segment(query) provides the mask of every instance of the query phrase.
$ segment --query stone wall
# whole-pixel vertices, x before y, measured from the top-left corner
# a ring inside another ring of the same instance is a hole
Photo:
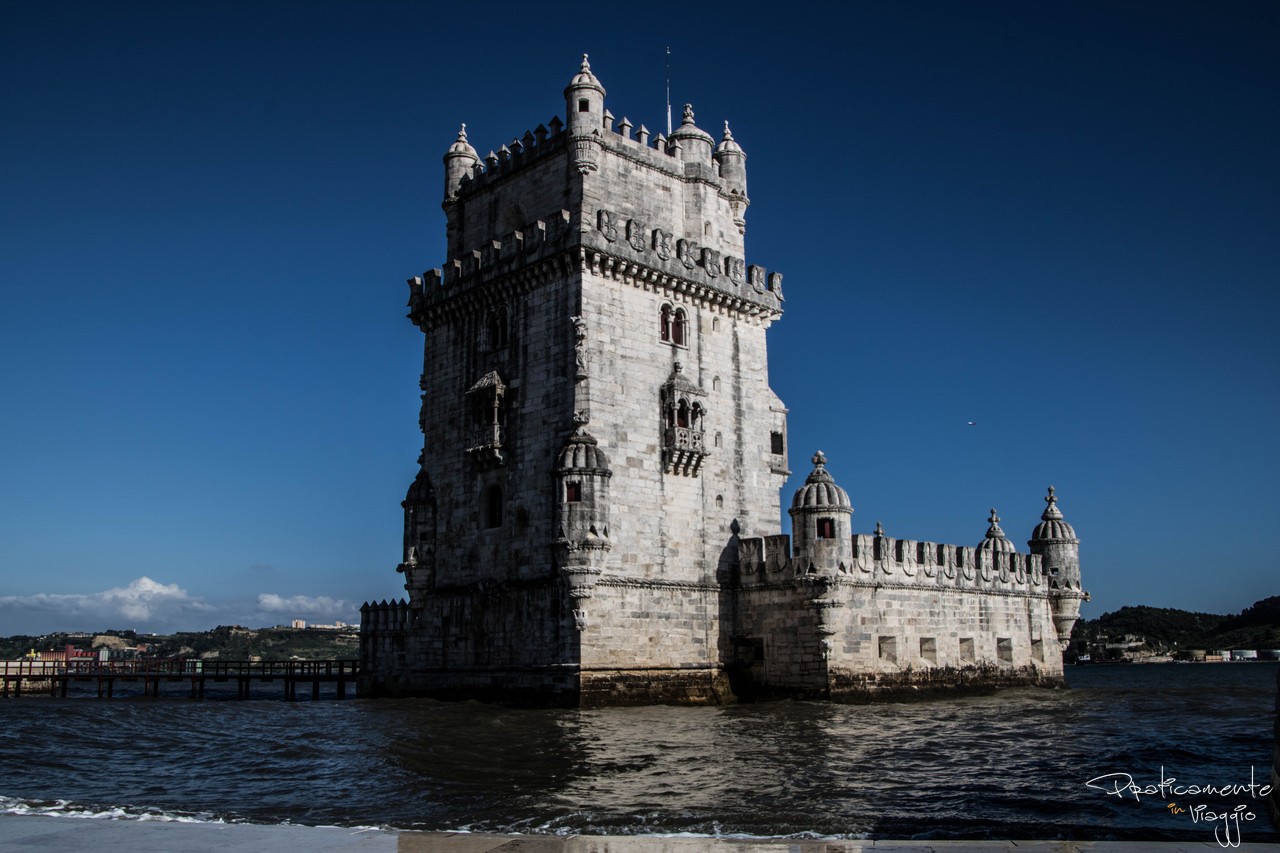
[[[977,552],[973,549],[892,539],[886,536],[854,536],[854,565],[829,574],[818,574],[792,560],[789,537],[748,538],[739,543],[739,584],[735,634],[735,675],[753,692],[814,694],[854,701],[888,693],[918,695],[921,691],[987,688],[1015,684],[1062,685],[1061,645],[1055,628],[1052,602],[1036,556]]]

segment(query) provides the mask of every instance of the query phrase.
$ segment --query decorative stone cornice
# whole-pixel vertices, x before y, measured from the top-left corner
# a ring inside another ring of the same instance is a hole
[[[625,587],[656,590],[670,590],[704,592],[718,592],[723,588],[718,584],[674,581],[657,579],[634,578],[611,574],[602,574],[597,581],[596,586]]]

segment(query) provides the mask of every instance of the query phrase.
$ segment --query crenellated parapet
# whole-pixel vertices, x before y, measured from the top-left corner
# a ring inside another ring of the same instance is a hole
[[[503,281],[526,287],[536,286],[545,277],[578,267],[577,253],[569,254],[574,242],[571,238],[573,218],[569,211],[561,210],[530,222],[522,229],[510,232],[498,239],[490,240],[452,259],[441,268],[432,269],[407,280],[409,290],[408,317],[422,329],[433,314],[438,313],[451,303],[456,310],[473,306],[463,297],[468,294],[478,294],[490,284]]]
[[[564,122],[554,115],[545,125],[541,124],[493,150],[483,157],[476,154],[469,160],[459,157],[454,148],[446,156],[446,165],[450,157],[462,161],[456,168],[457,174],[447,173],[447,180],[453,176],[456,184],[446,196],[446,204],[456,201],[462,201],[524,170],[528,167],[567,150],[569,135],[563,132]],[[460,134],[460,142],[466,142],[465,124]]]
[[[675,237],[672,231],[633,219],[624,220],[614,212],[603,208],[596,210],[592,225],[581,229],[570,211],[560,209],[498,239],[489,240],[450,260],[445,265],[409,279],[408,317],[421,327],[428,317],[464,294],[477,293],[500,281],[535,286],[546,276],[574,268],[644,287],[663,289],[715,305],[773,319],[781,315],[782,274],[699,244],[696,240]]]
[[[983,553],[973,547],[895,538],[879,533],[851,535],[852,563],[838,568],[834,578],[841,585],[955,590],[1044,598],[1050,594],[1041,558],[1036,555],[1013,553]],[[809,566],[792,558],[790,536],[742,539],[739,544],[739,583],[744,587],[790,584],[808,574]]]

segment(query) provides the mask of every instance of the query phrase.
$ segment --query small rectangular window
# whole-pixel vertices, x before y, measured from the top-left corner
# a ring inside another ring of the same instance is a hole
[[[580,482],[567,482],[565,486],[565,498],[566,502],[580,502],[582,499],[582,487]]]
[[[997,656],[1000,661],[1008,663],[1012,663],[1013,659],[1013,651],[1011,638],[997,638]]]
[[[937,664],[936,640],[933,638],[920,638],[920,657],[925,660],[933,664]]]
[[[961,638],[959,642],[960,660],[965,663],[974,663],[976,659],[974,642],[974,638]]]
[[[1032,640],[1032,656],[1035,661],[1040,662],[1044,662],[1044,644],[1043,640]]]
[[[897,642],[895,637],[879,637],[879,658],[887,662],[897,663]]]
[[[835,527],[833,518],[818,518],[816,524],[816,539],[831,539],[835,538]]]
[[[589,99],[580,99],[578,102],[578,112],[589,112],[590,108]]]
[[[771,453],[775,455],[783,455],[785,451],[784,435],[778,431],[774,431],[770,433],[771,447]]]

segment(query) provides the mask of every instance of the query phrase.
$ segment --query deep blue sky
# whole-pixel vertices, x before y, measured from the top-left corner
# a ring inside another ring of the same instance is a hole
[[[662,129],[664,48],[672,47],[672,101],[693,103],[701,126],[717,134],[726,117],[749,157],[748,260],[785,273],[786,316],[769,331],[771,384],[790,408],[791,494],[819,446],[853,501],[855,530],[970,545],[982,538],[991,505],[1022,550],[1052,482],[1080,538],[1089,616],[1134,603],[1231,613],[1280,590],[1275,552],[1280,408],[1280,3],[1090,3],[987,3],[667,4],[487,3],[5,3],[0,14],[0,633],[125,626],[146,630],[354,618],[360,601],[399,596],[400,500],[415,470],[421,334],[404,318],[405,278],[444,262],[441,158],[463,120],[482,153],[563,112],[562,91],[586,50],[614,115]]]

